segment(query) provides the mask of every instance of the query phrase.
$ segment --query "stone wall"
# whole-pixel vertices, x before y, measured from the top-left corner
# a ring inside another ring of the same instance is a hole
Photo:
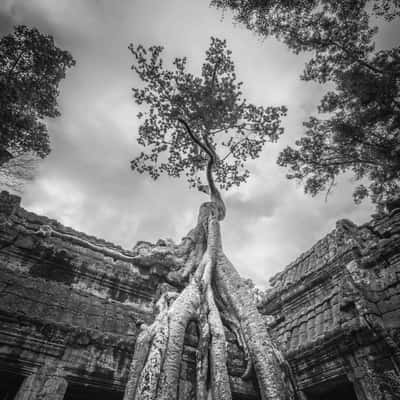
[[[19,198],[2,191],[0,198],[0,398],[6,394],[19,400],[92,398],[113,400],[122,399],[137,335],[142,324],[154,320],[153,306],[167,280],[168,270],[154,259],[144,262],[136,262],[137,251],[145,252],[146,244],[138,244],[132,252],[64,226],[53,220],[30,213],[19,206]],[[346,220],[339,221],[335,229],[271,280],[271,288],[263,296],[259,309],[284,356],[282,368],[290,367],[301,398],[310,400],[335,398],[367,400],[398,399],[400,355],[400,210],[395,208],[389,213],[359,227]],[[258,399],[254,377],[246,381],[241,378],[246,368],[246,362],[233,334],[227,328],[228,352],[228,366],[234,399]],[[194,397],[195,357],[198,337],[196,328],[191,324],[188,328],[182,358],[180,400]],[[357,397],[346,397],[351,392]]]
[[[400,398],[400,382],[399,378],[400,352],[400,208],[395,209],[359,227],[346,220],[339,220],[335,229],[282,271],[271,279],[271,288],[266,292],[260,305],[261,312],[266,315],[271,332],[282,349],[294,372],[299,389],[305,393],[310,393],[310,398],[324,398],[311,395],[318,388],[329,387],[329,382],[342,381],[351,382],[358,399],[369,400]]]
[[[136,247],[137,251],[128,251],[105,241],[84,234],[64,226],[53,220],[28,212],[19,206],[19,198],[2,191],[0,198],[0,380],[16,376],[24,379],[17,398],[27,400],[42,398],[76,398],[85,393],[99,398],[103,394],[108,398],[122,399],[137,336],[142,324],[152,322],[154,305],[162,286],[167,284],[165,278],[169,271],[155,261],[135,263],[135,256],[138,251],[145,252],[146,243],[139,243]],[[227,332],[230,343],[229,351],[231,356],[229,366],[233,388],[236,398],[256,399],[253,383],[243,381],[240,377],[245,368],[242,354],[233,335]],[[180,392],[182,399],[192,398],[194,389],[195,355],[197,342],[196,329],[189,326],[182,361]],[[2,388],[0,382],[0,395],[10,389]]]
[[[123,250],[109,243],[84,235],[62,226],[55,221],[29,213],[18,206],[18,199],[3,192],[1,196],[0,259],[0,369],[27,377],[24,383],[26,387],[24,399],[36,398],[38,392],[49,389],[46,385],[49,376],[57,376],[57,382],[62,382],[60,392],[64,391],[65,382],[102,387],[123,393],[133,348],[141,324],[153,320],[153,301],[162,275],[155,269],[143,270],[130,263],[109,256],[102,251],[103,247],[122,254]],[[48,228],[68,236],[61,238],[51,233]],[[97,247],[97,251],[84,245],[86,241]],[[78,236],[83,242],[73,243]]]

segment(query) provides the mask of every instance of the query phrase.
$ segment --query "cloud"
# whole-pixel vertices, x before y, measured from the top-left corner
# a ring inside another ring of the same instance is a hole
[[[188,56],[190,68],[195,72],[199,69],[211,35],[226,38],[233,53],[239,79],[244,81],[243,92],[249,101],[262,105],[287,105],[290,111],[284,122],[285,132],[278,144],[268,144],[260,159],[250,164],[252,176],[248,183],[226,195],[228,212],[222,228],[225,251],[243,275],[253,278],[260,286],[266,285],[269,277],[282,268],[333,228],[336,219],[347,217],[359,222],[367,220],[372,208],[367,204],[355,208],[350,195],[351,185],[344,180],[326,204],[322,195],[314,199],[304,195],[301,188],[285,179],[285,171],[276,165],[275,160],[282,147],[293,142],[302,132],[302,122],[314,111],[325,88],[298,80],[307,56],[296,56],[275,40],[261,41],[245,29],[233,26],[229,14],[221,22],[221,14],[204,2],[194,0],[146,1],[98,1],[72,2],[65,0],[5,0],[0,5],[0,24],[3,33],[11,30],[12,25],[22,23],[38,27],[40,31],[52,34],[58,44],[72,53],[77,63],[62,83],[59,101],[62,116],[48,123],[53,152],[42,164],[36,180],[27,187],[23,199],[23,205],[28,209],[57,219],[74,228],[115,242],[129,248],[137,241],[171,237],[178,242],[196,222],[198,207],[206,198],[199,193],[189,190],[185,182],[165,177],[155,182],[146,176],[133,173],[129,168],[129,162],[139,151],[136,139],[138,109],[131,98],[131,88],[140,82],[130,68],[133,60],[127,48],[129,43],[165,45],[165,57]]]

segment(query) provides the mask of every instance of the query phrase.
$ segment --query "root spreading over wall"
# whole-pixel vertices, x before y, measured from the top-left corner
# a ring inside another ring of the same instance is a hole
[[[170,279],[186,287],[179,293],[166,291],[162,293],[157,303],[158,314],[152,324],[143,328],[137,340],[125,393],[124,400],[174,400],[178,398],[178,389],[183,348],[186,329],[190,322],[195,321],[198,327],[199,337],[196,359],[196,400],[228,400],[232,398],[227,365],[227,344],[225,336],[224,324],[234,333],[247,358],[247,368],[244,379],[254,370],[262,400],[287,400],[296,398],[290,379],[290,374],[279,351],[273,344],[248,286],[243,281],[222,250],[219,222],[220,210],[214,201],[201,205],[197,225],[175,250],[178,258],[186,260],[179,271],[174,271]]]
[[[226,210],[222,197],[213,180],[213,168],[218,164],[218,158],[205,133],[201,139],[194,134],[185,120],[177,119],[182,123],[193,143],[208,156],[207,179],[211,202],[203,203],[200,208],[197,225],[183,240],[180,246],[173,246],[169,260],[174,257],[181,265],[181,270],[172,272],[169,279],[184,288],[179,294],[166,292],[162,294],[157,304],[159,312],[154,322],[143,329],[138,339],[134,354],[124,400],[177,400],[180,370],[186,328],[193,320],[197,325],[200,337],[196,357],[196,400],[232,400],[227,364],[227,346],[223,321],[234,333],[247,358],[248,368],[243,378],[247,377],[252,369],[255,373],[262,400],[290,400],[295,398],[289,372],[279,351],[273,344],[249,288],[223,253],[219,221],[225,218]]]

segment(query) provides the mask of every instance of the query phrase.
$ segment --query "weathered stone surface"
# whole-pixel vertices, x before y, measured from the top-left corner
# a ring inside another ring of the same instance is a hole
[[[260,304],[260,311],[266,315],[269,326],[295,373],[299,388],[306,392],[312,388],[343,376],[353,383],[354,390],[358,399],[369,399],[398,398],[400,386],[399,372],[400,360],[399,343],[400,320],[400,209],[394,207],[391,212],[359,227],[346,220],[338,221],[336,229],[329,234],[280,273],[271,279],[271,289],[266,291]]]
[[[63,400],[68,384],[65,378],[64,379],[62,369],[58,367],[57,363],[46,364],[37,371],[26,378],[22,384],[14,400],[32,400],[36,399],[51,400]]]
[[[30,213],[20,207],[18,198],[3,191],[0,195],[0,379],[3,371],[25,377],[17,395],[17,400],[62,399],[70,386],[74,395],[85,386],[90,393],[111,393],[122,399],[136,340],[142,325],[153,322],[155,301],[166,286],[174,290],[168,274],[178,260],[170,256],[170,241],[160,241],[153,245],[141,241],[130,251],[63,226],[56,221]],[[370,400],[395,398],[400,366],[400,209],[392,206],[389,213],[359,227],[346,220],[339,221],[335,229],[271,280],[271,289],[264,293],[258,309],[265,316],[265,324],[291,367],[302,400],[323,398],[335,386],[351,387],[357,399]],[[226,327],[225,332],[228,343],[228,370],[234,399],[260,399],[256,384],[252,376],[247,380],[242,379],[247,363],[243,352],[234,334]],[[179,399],[193,399],[195,394],[195,363],[198,341],[197,326],[193,322],[187,329],[180,373]],[[149,248],[157,247],[157,257],[152,257]]]

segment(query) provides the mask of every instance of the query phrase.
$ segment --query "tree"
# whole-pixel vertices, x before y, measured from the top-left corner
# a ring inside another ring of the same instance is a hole
[[[219,7],[232,9],[237,20],[262,36],[272,35],[281,40],[295,53],[307,51],[313,55],[306,65],[302,79],[322,83],[333,82],[334,89],[324,96],[319,107],[322,118],[311,117],[305,124],[306,130],[305,136],[296,141],[297,148],[287,147],[278,157],[278,165],[290,167],[287,177],[305,182],[305,191],[313,195],[323,190],[330,190],[339,174],[351,170],[356,180],[369,179],[369,187],[360,184],[353,193],[356,203],[369,195],[376,204],[400,192],[400,134],[399,130],[400,112],[399,90],[400,80],[400,48],[375,51],[373,40],[378,29],[371,25],[371,17],[377,18],[382,17],[388,22],[400,16],[400,1],[381,0],[334,1],[330,0],[258,1],[213,0],[212,4]]]
[[[211,200],[200,207],[198,223],[178,245],[164,243],[156,245],[142,244],[133,250],[141,254],[147,254],[150,265],[161,264],[171,269],[168,278],[170,285],[157,302],[158,314],[153,324],[143,327],[136,345],[124,400],[153,399],[177,399],[181,358],[186,330],[190,322],[196,321],[199,335],[198,353],[196,359],[196,392],[186,396],[199,400],[214,399],[232,399],[226,362],[227,357],[224,325],[234,333],[246,356],[248,369],[242,378],[250,379],[254,370],[263,399],[293,399],[293,388],[288,367],[279,351],[270,338],[249,286],[238,274],[223,252],[219,224],[225,216],[226,210],[217,185],[224,189],[243,183],[249,174],[244,165],[246,159],[258,157],[265,142],[277,140],[282,131],[279,118],[286,113],[284,107],[258,107],[241,98],[240,88],[242,84],[237,82],[233,63],[225,41],[212,38],[200,75],[195,76],[186,70],[186,59],[174,59],[174,70],[166,69],[161,58],[162,48],[154,45],[147,50],[141,46],[129,46],[135,60],[134,69],[144,84],[142,88],[133,90],[136,102],[147,106],[145,112],[138,115],[141,120],[138,142],[145,147],[145,151],[132,161],[132,168],[139,172],[147,172],[155,180],[162,172],[177,177],[184,175],[190,184],[204,190],[203,181],[195,173],[205,170]]]
[[[4,162],[13,157],[13,153],[32,152],[43,159],[50,151],[48,132],[43,118],[53,118],[60,115],[57,103],[60,81],[65,78],[66,70],[73,66],[75,62],[69,52],[62,50],[56,46],[52,37],[41,33],[36,29],[20,25],[15,28],[14,32],[3,37],[0,42],[0,152],[9,156],[1,157]]]
[[[164,69],[160,55],[163,47],[157,46],[150,47],[148,53],[141,45],[136,48],[130,47],[137,61],[134,69],[146,86],[141,89],[133,89],[135,101],[139,104],[148,104],[148,112],[144,115],[141,111],[137,117],[143,121],[139,129],[139,143],[147,148],[151,147],[150,154],[142,153],[132,161],[132,168],[142,172],[147,171],[155,180],[162,172],[178,178],[184,173],[191,186],[204,187],[204,181],[196,174],[206,168],[208,155],[205,149],[192,138],[198,137],[202,139],[205,145],[223,156],[215,160],[215,177],[221,188],[228,189],[233,185],[239,185],[247,179],[249,172],[243,165],[248,158],[254,159],[258,157],[266,141],[276,141],[283,131],[280,127],[280,118],[287,110],[283,107],[257,107],[240,98],[242,82],[237,82],[234,65],[230,57],[231,52],[226,49],[226,42],[212,38],[201,73],[201,77],[197,77],[186,71],[186,58],[174,60],[175,71]],[[165,158],[159,158],[166,154]]]

